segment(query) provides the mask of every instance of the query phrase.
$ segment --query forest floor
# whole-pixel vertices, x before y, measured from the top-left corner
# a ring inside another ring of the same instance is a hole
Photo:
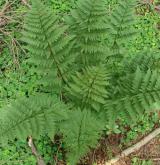
[[[131,156],[136,156],[140,158],[140,159],[151,160],[157,165],[160,165],[160,139],[159,137],[154,139],[150,142],[150,143],[143,147],[136,153],[135,153]]]
[[[120,154],[122,151],[131,146],[137,143],[146,137],[149,133],[142,136],[143,135],[141,135],[131,143],[133,144],[126,144],[126,146],[121,147],[119,141],[120,138],[123,138],[119,136],[121,135],[112,135],[108,137],[101,140],[100,145],[96,150],[91,151],[91,153],[85,157],[87,158],[85,159],[83,159],[79,165],[85,165],[83,164],[89,165],[94,163],[92,162],[97,162],[97,165],[105,165],[107,161],[116,156]],[[129,155],[130,156],[125,157],[113,165],[160,165],[160,135],[159,135],[153,139],[143,146],[138,150]],[[144,162],[144,163],[141,162],[145,161]],[[135,164],[133,163],[136,162]]]
[[[156,138],[151,141],[146,145],[144,146],[138,151],[134,153],[128,157],[124,158],[125,159],[120,162],[119,161],[119,165],[131,165],[131,160],[134,156],[134,158],[136,157],[140,159],[138,160],[149,160],[153,162],[154,164],[155,165],[160,165],[160,138],[158,138],[160,137]]]

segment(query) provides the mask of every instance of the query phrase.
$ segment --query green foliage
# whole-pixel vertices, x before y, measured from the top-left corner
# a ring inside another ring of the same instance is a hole
[[[56,164],[56,161],[59,160],[63,160],[62,149],[64,149],[64,145],[60,140],[60,144],[56,143],[58,142],[53,143],[53,140],[50,139],[47,135],[48,134],[43,134],[45,135],[41,136],[39,140],[34,140],[35,145],[40,155],[42,155],[44,160],[46,163],[47,164]]]
[[[14,140],[16,141],[10,142],[8,143],[7,147],[4,147],[0,146],[0,164],[3,165],[35,165],[37,160],[36,159],[33,155],[29,147],[26,146],[28,145],[26,141]],[[59,152],[59,147],[57,144],[53,144],[53,143],[47,135],[42,135],[39,140],[34,140],[35,145],[39,153],[40,154],[41,154],[46,164],[54,164],[55,162],[54,157],[57,157],[59,161],[60,160],[63,160],[62,154],[60,150]],[[64,144],[62,144],[62,147],[64,147]]]
[[[157,52],[152,50],[151,52],[148,48],[147,50],[145,50],[141,52],[136,53],[134,56],[130,56],[124,60],[124,68],[127,72],[132,73],[134,73],[136,70],[138,66],[142,71],[146,72],[148,69],[153,70],[157,69],[158,70],[159,70],[159,66],[158,66],[160,58],[158,50]]]
[[[0,147],[0,164],[3,165],[34,165],[36,164],[36,160],[34,156],[32,154],[29,148],[26,148],[27,143],[26,142],[14,141],[13,143],[9,143],[7,148],[4,148]]]
[[[132,162],[132,165],[153,165],[153,162],[150,160],[139,160],[139,159],[135,157]]]
[[[69,87],[66,88],[68,92],[68,94],[71,99],[71,100],[75,105],[76,106],[81,107],[81,109],[87,108],[89,109],[93,109],[97,111],[100,111],[98,110],[102,109],[102,105],[105,103],[105,99],[109,96],[106,95],[108,94],[106,89],[109,84],[108,81],[108,75],[106,70],[104,66],[96,66],[98,67],[94,67],[86,68],[82,73],[78,73],[74,76],[72,76],[73,82],[69,83]]]
[[[40,87],[35,83],[39,76],[33,72],[32,71],[31,67],[27,65],[22,65],[21,64],[22,68],[18,70],[12,70],[12,67],[8,66],[10,68],[7,68],[7,66],[4,66],[5,70],[1,72],[0,77],[1,75],[0,82],[1,83],[0,90],[0,107],[2,107],[13,100],[18,99],[16,98],[24,97],[30,95],[35,95],[37,91],[38,91]]]
[[[133,38],[134,35],[135,37],[136,32],[133,26],[135,24],[134,15],[134,11],[135,1],[131,0],[128,0],[124,1],[119,1],[117,8],[111,13],[108,19],[108,35],[107,42],[109,42],[110,52],[111,50],[111,56],[113,55],[120,56],[120,57],[124,54],[124,50],[123,50],[126,43]]]
[[[147,12],[149,13],[145,13],[145,15],[137,17],[137,22],[135,26],[135,30],[136,28],[139,32],[139,33],[135,39],[127,45],[127,48],[130,49],[131,55],[132,55],[136,52],[141,52],[139,51],[150,49],[151,51],[155,49],[159,48],[159,44],[160,42],[159,38],[160,32],[159,34],[159,29],[157,29],[160,20],[159,19],[159,14],[156,12]]]
[[[1,122],[0,131],[0,141],[5,141],[9,139],[18,138],[23,140],[23,139],[27,138],[27,136],[31,135],[36,138],[37,138],[44,133],[47,132],[51,138],[53,137],[55,130],[55,126],[56,122],[59,122],[66,119],[67,117],[65,112],[66,108],[63,104],[60,103],[56,97],[51,97],[44,95],[39,95],[37,96],[31,97],[27,99],[26,98],[22,99],[20,99],[12,105],[12,107],[9,106],[5,108],[7,109],[1,111],[0,124]]]
[[[128,122],[132,121],[136,121],[136,117],[143,114],[145,109],[146,110],[151,110],[155,102],[158,102],[160,96],[159,95],[160,86],[159,85],[159,75],[157,71],[150,72],[152,71],[148,70],[147,73],[144,73],[139,69],[138,68],[134,74],[127,74],[127,75],[120,78],[117,88],[119,90],[113,94],[109,100],[106,100],[105,107],[106,112],[109,120],[111,121],[110,125],[114,124],[112,122],[118,118],[122,118],[128,120]]]
[[[30,81],[27,85],[35,84],[31,88],[31,92],[28,92],[28,87],[22,95],[26,96],[0,111],[0,141],[14,140],[16,138],[25,140],[27,136],[32,136],[38,138],[45,133],[48,133],[51,138],[58,133],[62,134],[63,140],[66,146],[66,153],[68,162],[75,165],[90,149],[96,147],[106,123],[110,127],[115,127],[115,121],[120,120],[130,121],[132,123],[137,120],[137,115],[142,116],[142,114],[148,110],[155,110],[154,104],[159,103],[160,96],[159,94],[160,86],[159,71],[156,65],[159,58],[157,53],[150,54],[144,57],[145,53],[141,53],[141,57],[135,59],[134,55],[130,58],[130,52],[122,52],[132,43],[131,39],[135,34],[135,25],[133,12],[135,1],[128,0],[119,2],[117,8],[106,11],[106,5],[105,1],[91,0],[79,0],[75,8],[65,22],[59,22],[59,17],[50,9],[36,0],[34,0],[31,8],[26,15],[22,41],[24,46],[27,50],[28,58],[24,64],[26,66],[27,74],[31,74],[27,80],[23,77],[23,82]],[[117,54],[112,58],[108,62],[108,57]],[[119,54],[122,60],[119,62]],[[133,49],[132,53],[138,52]]]
[[[74,9],[75,3],[77,0],[67,0],[69,1],[63,0],[43,0],[43,2],[47,5],[52,9],[53,9],[54,12],[63,14],[70,11],[73,7]]]
[[[106,21],[107,12],[106,14],[105,0],[98,1],[94,0],[82,0],[77,2],[77,7],[76,9],[71,11],[71,15],[67,20],[67,22],[70,27],[71,34],[75,35],[75,48],[78,54],[78,58],[77,61],[84,64],[85,65],[95,65],[95,61],[100,62],[105,59],[107,49],[106,48],[103,41],[106,35],[107,30]]]
[[[126,136],[122,139],[121,140],[121,144],[123,144],[129,146],[132,142],[132,141],[137,139],[139,135],[147,134],[145,133],[147,132],[151,132],[154,128],[155,124],[159,124],[159,118],[157,113],[152,114],[152,113],[150,114],[143,114],[143,115],[138,117],[137,119],[137,123],[133,125],[133,123],[130,127],[127,122],[122,122],[120,126],[118,127],[117,132],[120,133],[124,134]],[[129,129],[124,129],[127,127],[129,127]]]
[[[55,84],[59,86],[60,86],[61,82],[59,80],[66,82],[66,74],[68,74],[68,66],[72,63],[74,58],[73,58],[71,50],[72,46],[72,45],[71,41],[72,37],[65,37],[64,33],[67,27],[66,26],[62,27],[58,24],[57,16],[55,15],[43,5],[38,2],[35,1],[32,6],[32,10],[30,10],[26,17],[26,22],[24,28],[23,36],[22,40],[27,44],[26,48],[29,52],[31,56],[29,60],[29,62],[35,65],[36,65],[36,71],[44,78],[42,78],[40,83],[44,85],[45,86],[51,86],[50,90],[51,89],[53,90]]]
[[[95,147],[99,138],[100,138],[100,132],[101,132],[103,128],[103,124],[96,119],[89,111],[85,110],[83,112],[79,110],[72,112],[70,115],[69,121],[64,122],[61,128],[64,136],[64,140],[66,144],[66,149],[68,150],[67,155],[68,161],[71,165],[75,165],[81,157],[82,157],[87,153],[85,152],[89,152],[90,148]]]

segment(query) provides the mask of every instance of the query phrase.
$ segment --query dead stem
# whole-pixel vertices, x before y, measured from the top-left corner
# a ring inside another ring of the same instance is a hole
[[[42,157],[38,152],[33,142],[33,138],[30,136],[28,140],[28,146],[30,147],[33,154],[36,158],[37,160],[37,164],[40,165],[46,165]]]

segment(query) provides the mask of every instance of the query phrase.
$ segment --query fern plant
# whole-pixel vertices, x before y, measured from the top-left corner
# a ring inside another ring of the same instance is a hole
[[[138,59],[136,54],[131,57],[127,56],[127,49],[124,54],[122,51],[125,47],[125,42],[129,42],[136,33],[134,29],[134,5],[137,2],[133,0],[120,0],[116,9],[109,16],[106,9],[104,0],[79,0],[76,7],[66,19],[63,23],[58,21],[60,18],[38,0],[34,0],[31,8],[26,15],[22,40],[28,52],[28,57],[27,62],[35,66],[34,71],[41,76],[37,81],[43,90],[32,96],[18,100],[0,112],[0,142],[6,142],[15,138],[26,139],[28,135],[37,138],[44,133],[48,133],[51,138],[56,134],[61,133],[66,144],[66,150],[67,160],[71,165],[75,165],[90,149],[96,147],[98,141],[101,137],[104,128],[106,124],[113,126],[116,121],[123,119],[134,122],[137,116],[154,109],[154,104],[160,101],[160,78],[158,68],[156,64],[159,60],[159,53],[153,53],[148,55],[142,52]]]

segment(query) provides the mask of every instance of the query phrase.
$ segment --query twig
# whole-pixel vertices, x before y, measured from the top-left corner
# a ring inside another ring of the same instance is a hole
[[[31,7],[27,1],[28,0],[22,0],[22,3],[29,8],[31,8]]]
[[[21,44],[16,39],[12,37],[11,32],[6,31],[2,28],[0,28],[0,32],[6,36],[9,37],[11,43],[8,44],[8,43],[4,41],[6,44],[11,45],[9,47],[11,52],[13,55],[13,60],[16,65],[16,67],[17,65],[19,69],[20,68],[19,61],[19,56],[18,58],[19,50],[23,51],[23,52],[26,56],[26,51],[22,48]]]
[[[137,151],[142,147],[148,143],[158,135],[160,134],[160,128],[158,128],[145,137],[139,142],[125,150],[120,154],[118,155],[114,158],[106,162],[105,165],[113,165],[119,161],[121,161],[119,160],[131,154],[136,151]]]
[[[0,11],[0,27],[5,26],[8,22],[7,20],[6,22],[5,13],[10,6],[9,2],[7,1],[3,7]]]
[[[138,159],[140,160],[147,160],[156,161],[160,161],[160,158],[154,158],[150,157],[152,158],[146,158],[148,159],[142,158],[144,159],[140,158]]]
[[[37,164],[40,165],[46,165],[43,159],[39,153],[38,153],[36,148],[33,142],[33,140],[31,136],[30,136],[28,141],[28,145],[31,149],[33,154],[36,158],[37,160]]]
[[[3,15],[10,5],[8,1],[7,1],[3,7],[0,12],[0,17],[3,16]]]
[[[14,164],[12,163],[16,164],[14,163],[18,164],[17,163],[19,164],[24,162],[24,160],[15,160],[11,161],[13,160],[7,161],[1,161],[0,159],[0,164],[3,165],[7,164],[6,163],[10,164],[10,163]]]
[[[153,4],[154,2],[154,0],[144,0],[140,3],[145,4]]]

